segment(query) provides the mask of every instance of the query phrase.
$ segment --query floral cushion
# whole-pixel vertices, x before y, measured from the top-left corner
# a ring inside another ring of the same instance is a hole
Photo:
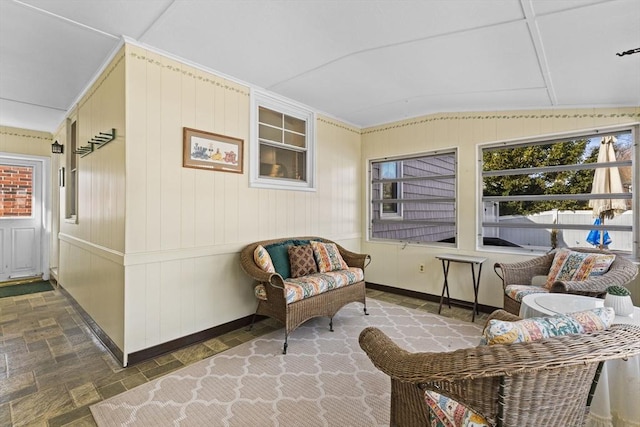
[[[290,264],[291,277],[296,278],[319,272],[318,271],[313,251],[310,245],[301,245],[299,246],[292,246],[288,247],[288,252]]]
[[[349,267],[343,259],[335,243],[326,243],[314,241],[310,241],[318,267],[320,273],[349,269]]]
[[[297,278],[289,278],[284,281],[285,287],[285,296],[287,304],[325,292],[329,290],[350,285],[364,280],[364,273],[361,268],[351,267],[346,270],[342,270],[324,273],[318,273]],[[256,297],[263,300],[267,299],[266,291],[263,284],[259,284],[255,287],[254,292]]]
[[[458,402],[450,398],[430,390],[425,390],[425,401],[434,416],[431,421],[431,427],[456,427],[460,426],[473,427],[481,427],[490,425],[485,418]]]
[[[522,302],[522,300],[526,295],[540,293],[548,293],[550,290],[544,287],[540,287],[528,285],[509,285],[505,287],[505,294],[510,298],[518,302]]]
[[[511,322],[493,319],[489,321],[483,333],[482,343],[490,345],[495,344],[506,344],[533,341],[555,336],[585,333],[607,329],[613,322],[615,314],[611,307],[600,307],[595,309],[567,314],[559,314],[555,316],[532,318]]]
[[[269,254],[262,245],[258,245],[254,251],[254,261],[264,272],[274,273],[275,269]]]
[[[557,281],[582,281],[592,276],[601,275],[605,273],[615,259],[615,255],[611,254],[586,253],[573,251],[566,249],[560,249],[555,253],[551,268],[548,274],[545,287],[549,289]]]

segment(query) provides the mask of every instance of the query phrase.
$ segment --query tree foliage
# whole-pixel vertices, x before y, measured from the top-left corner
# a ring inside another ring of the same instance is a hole
[[[489,171],[515,169],[524,169],[585,163],[594,163],[597,159],[598,147],[589,148],[589,153],[585,155],[589,139],[579,139],[557,143],[490,150],[483,152],[483,171]],[[577,194],[590,193],[594,174],[594,170],[567,170],[556,172],[537,172],[514,175],[493,176],[484,178],[484,196],[490,196]],[[500,215],[528,215],[554,209],[567,210],[575,210],[588,209],[588,201],[568,200],[538,201],[513,201],[500,203]]]

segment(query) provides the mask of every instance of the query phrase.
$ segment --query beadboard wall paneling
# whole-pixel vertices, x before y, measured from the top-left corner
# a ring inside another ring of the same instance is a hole
[[[87,145],[89,140],[100,133],[116,128],[116,139],[103,147],[86,156],[77,158],[78,177],[78,202],[77,223],[62,220],[61,232],[81,240],[124,253],[125,176],[125,100],[124,96],[125,74],[124,53],[120,52],[79,102],[77,108],[78,146]],[[67,164],[67,179],[70,171]]]
[[[511,254],[476,251],[476,225],[478,198],[477,165],[477,145],[484,143],[591,129],[609,126],[640,122],[640,107],[635,108],[558,110],[451,113],[425,116],[362,130],[362,150],[363,166],[368,167],[368,160],[452,148],[458,149],[458,244],[457,253],[488,257],[483,269],[479,295],[479,303],[498,307],[502,305],[502,289],[500,281],[492,270],[492,265],[499,260],[503,262],[521,261],[528,258]],[[362,251],[372,254],[373,261],[367,272],[367,281],[414,291],[439,294],[442,286],[443,276],[441,264],[433,257],[438,254],[449,252],[452,248],[423,245],[408,245],[369,241],[363,237]],[[471,284],[471,273],[468,266],[452,264],[449,279],[452,298],[473,302],[473,290]],[[363,183],[361,203],[363,207],[363,236],[367,234],[368,184],[369,177],[363,168]],[[629,285],[636,302],[640,300],[640,278]],[[426,273],[419,273],[419,264],[425,264]],[[640,164],[636,164],[636,173],[640,173]]]
[[[126,45],[127,165],[126,243],[125,266],[126,293],[125,322],[125,355],[244,317],[254,312],[255,302],[250,281],[240,269],[238,253],[243,246],[254,241],[283,236],[318,235],[347,242],[351,250],[359,250],[361,231],[361,178],[360,131],[329,118],[319,117],[316,122],[317,152],[317,192],[307,192],[250,188],[248,184],[250,140],[250,92],[249,88],[134,45]],[[243,139],[244,143],[244,161],[242,174],[183,168],[183,126]]]
[[[74,243],[72,238],[64,238],[60,239],[60,259],[59,282],[64,288],[83,308],[120,349],[124,349],[124,268],[121,262],[114,260],[113,253],[101,249],[97,247],[86,248],[86,244]]]
[[[79,180],[77,222],[65,221],[65,199],[68,186],[59,190],[59,218],[54,218],[59,224],[60,235],[56,234],[53,239],[60,237],[60,248],[58,268],[58,281],[107,334],[120,349],[124,349],[124,275],[123,256],[125,249],[125,72],[124,50],[114,56],[114,58],[102,74],[79,101],[72,114],[77,118],[78,130],[78,146],[86,145],[93,136],[116,129],[116,139],[89,155],[77,158]],[[66,166],[67,185],[70,172],[66,154],[70,147],[65,142],[65,155],[59,156],[59,166]],[[55,136],[66,141],[67,124],[63,123]],[[57,185],[57,175],[51,182]]]

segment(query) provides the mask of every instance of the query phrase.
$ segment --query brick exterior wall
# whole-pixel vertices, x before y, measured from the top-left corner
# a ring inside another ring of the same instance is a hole
[[[31,216],[32,206],[32,179],[33,169],[30,167],[23,167],[0,165],[0,217],[14,217]]]

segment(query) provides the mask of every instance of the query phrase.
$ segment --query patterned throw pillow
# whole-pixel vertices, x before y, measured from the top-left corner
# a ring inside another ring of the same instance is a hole
[[[288,252],[290,264],[291,277],[295,278],[309,275],[317,272],[317,268],[313,251],[310,245],[304,245],[300,246],[291,246],[288,248]]]
[[[341,256],[336,244],[332,243],[326,243],[315,241],[310,241],[318,268],[321,273],[339,270],[347,270],[349,267]]]
[[[592,276],[601,275],[607,271],[615,259],[615,255],[610,254],[585,253],[573,251],[567,249],[560,249],[555,254],[545,285],[549,290],[556,281],[582,281]]]
[[[490,425],[485,418],[458,402],[450,398],[430,390],[425,390],[425,401],[430,409],[432,414],[436,417],[432,418],[431,427],[454,427],[458,426],[475,427],[487,427]]]
[[[512,322],[496,320],[490,320],[483,333],[482,344],[505,344],[534,341],[555,336],[585,333],[607,329],[613,322],[615,314],[611,307],[600,307],[595,309],[567,314],[561,314],[549,317],[530,318]]]
[[[258,245],[254,251],[254,260],[257,265],[265,272],[274,273],[275,269],[270,256],[263,246]]]

